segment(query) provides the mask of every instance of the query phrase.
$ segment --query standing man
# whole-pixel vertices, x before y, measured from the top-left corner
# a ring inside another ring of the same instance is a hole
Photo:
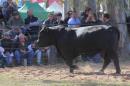
[[[112,25],[112,23],[110,15],[107,13],[106,12],[103,16],[102,22],[104,23],[102,24],[108,25]]]
[[[55,14],[51,13],[48,15],[48,19],[44,22],[47,27],[51,27],[57,25],[57,23],[54,17],[54,15]]]
[[[57,55],[57,48],[56,50],[55,46],[49,46],[47,50],[48,63],[51,64],[55,64],[56,63]],[[48,19],[44,22],[47,27],[52,27],[57,25],[57,23],[54,17],[54,14],[50,13],[48,16]]]
[[[68,21],[68,27],[73,28],[79,27],[81,23],[80,18],[79,19],[78,15],[76,11],[73,11],[71,17]]]

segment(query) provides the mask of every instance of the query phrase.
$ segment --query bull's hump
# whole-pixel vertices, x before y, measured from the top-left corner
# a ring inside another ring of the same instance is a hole
[[[112,26],[102,25],[96,25],[94,26],[90,26],[77,28],[73,28],[73,30],[76,30],[76,34],[78,38],[80,36],[87,33],[91,33],[104,29],[110,29],[108,28]]]

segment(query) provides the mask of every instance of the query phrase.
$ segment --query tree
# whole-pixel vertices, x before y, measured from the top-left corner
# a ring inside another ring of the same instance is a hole
[[[109,13],[111,14],[113,21],[113,23],[116,27],[117,25],[120,32],[120,36],[119,47],[121,48],[121,52],[123,56],[126,55],[127,57],[128,52],[129,52],[127,48],[128,46],[128,39],[127,41],[128,37],[127,29],[126,22],[126,18],[125,5],[125,3],[126,5],[125,0],[107,0],[107,4],[108,12]]]
[[[96,0],[88,0],[87,5],[89,7],[93,10],[93,12],[97,13],[96,12]]]

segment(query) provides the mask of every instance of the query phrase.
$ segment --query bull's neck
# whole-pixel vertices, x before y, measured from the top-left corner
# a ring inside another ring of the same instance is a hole
[[[57,38],[60,33],[58,30],[50,30],[50,31],[49,35],[51,40],[50,40],[53,46],[54,44],[56,47],[57,43]]]

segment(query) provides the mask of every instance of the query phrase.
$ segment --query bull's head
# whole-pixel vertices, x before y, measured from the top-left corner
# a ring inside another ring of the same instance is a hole
[[[42,26],[42,28],[39,33],[38,36],[38,38],[37,43],[39,47],[46,47],[52,44],[51,39],[52,41],[51,34],[51,33],[48,27],[44,26]]]

